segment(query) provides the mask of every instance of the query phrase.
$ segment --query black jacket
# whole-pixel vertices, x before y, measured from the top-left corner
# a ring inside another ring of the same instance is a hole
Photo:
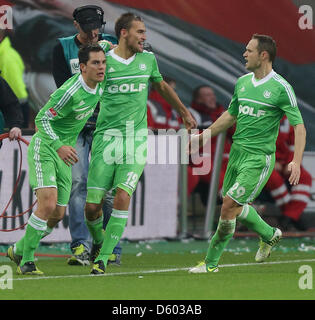
[[[23,114],[18,100],[11,88],[5,80],[0,76],[0,109],[3,114],[6,125],[6,127],[10,128],[17,127],[21,128],[23,124]]]

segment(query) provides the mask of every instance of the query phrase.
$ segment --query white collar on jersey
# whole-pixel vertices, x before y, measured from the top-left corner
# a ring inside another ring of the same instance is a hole
[[[260,79],[259,80],[255,79],[254,73],[252,73],[252,82],[254,86],[255,87],[256,87],[265,83],[269,80],[275,75],[275,71],[272,69],[270,73],[266,76],[264,78]]]
[[[134,55],[127,59],[125,59],[117,55],[114,51],[114,49],[111,50],[106,54],[109,55],[116,60],[126,65],[129,65],[133,60],[134,62],[134,60],[136,56],[136,52]]]
[[[97,93],[98,85],[98,83],[94,89],[90,88],[85,82],[81,74],[80,73],[79,80],[84,90],[87,91],[87,92],[95,95]]]

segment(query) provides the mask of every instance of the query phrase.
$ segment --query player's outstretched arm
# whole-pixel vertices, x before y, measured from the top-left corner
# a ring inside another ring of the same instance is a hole
[[[196,153],[199,149],[200,147],[204,146],[211,137],[215,137],[216,136],[220,133],[227,130],[229,128],[235,123],[236,119],[235,117],[231,115],[228,111],[225,111],[211,126],[204,130],[201,134],[195,135],[191,135],[188,150],[189,153],[192,154]]]
[[[289,183],[292,185],[296,185],[299,183],[300,175],[300,168],[302,161],[303,154],[306,142],[306,132],[304,124],[299,124],[295,126],[294,127],[294,133],[295,137],[294,148],[294,154],[293,159],[288,165],[288,170],[290,173],[289,179]]]
[[[168,103],[174,108],[175,108],[183,120],[185,126],[187,130],[193,129],[197,127],[197,124],[195,120],[192,116],[188,109],[187,109],[181,101],[176,93],[171,86],[167,85],[169,84],[163,80],[164,81],[153,83],[153,86]]]

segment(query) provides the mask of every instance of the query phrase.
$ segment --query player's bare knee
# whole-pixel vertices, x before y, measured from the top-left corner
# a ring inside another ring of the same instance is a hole
[[[124,190],[118,188],[114,199],[114,205],[113,203],[114,208],[122,210],[126,210],[126,207],[128,210],[130,199],[130,195]]]
[[[37,211],[38,211],[47,219],[51,216],[52,216],[56,208],[56,202],[52,200],[48,200],[43,202],[39,205],[38,204]]]
[[[226,220],[228,220],[236,218],[235,208],[230,206],[226,205],[223,204],[221,210],[221,216],[220,214],[221,219]]]
[[[86,203],[85,208],[85,215],[86,219],[91,221],[97,219],[99,215],[99,212],[101,208],[101,204],[90,203]]]
[[[41,216],[42,218],[47,219],[53,214],[56,209],[57,203],[57,193],[56,189],[52,188],[42,188],[44,189],[39,189],[36,191],[37,199],[37,211]]]
[[[223,199],[223,203],[221,209],[221,219],[225,220],[229,220],[237,218],[236,217],[240,212],[242,208],[243,207],[235,202],[235,201],[228,197],[226,197]]]
[[[53,213],[51,217],[51,218],[56,220],[57,221],[61,221],[64,217],[66,207],[57,205],[56,208]]]

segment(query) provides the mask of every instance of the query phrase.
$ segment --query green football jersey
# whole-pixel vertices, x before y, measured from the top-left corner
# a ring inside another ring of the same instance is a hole
[[[281,118],[286,115],[291,125],[303,124],[303,120],[297,105],[295,94],[289,83],[273,70],[264,78],[259,80],[255,79],[254,74],[250,73],[239,78],[236,84],[233,96],[228,109],[229,113],[236,117],[236,130],[233,136],[233,142],[247,152],[254,153],[273,154],[276,149],[276,140],[278,135],[280,122]]]
[[[124,59],[115,54],[114,49],[106,54],[107,67],[106,71],[107,81],[100,105],[100,110],[97,121],[95,134],[104,133],[108,135],[121,136],[131,136],[142,129],[147,129],[147,102],[149,81],[154,82],[161,82],[163,79],[159,71],[156,59],[153,53],[145,51],[141,53],[137,53],[128,59]]]
[[[43,108],[39,112],[35,119],[35,123],[38,129],[37,135],[39,135],[43,142],[49,144],[55,150],[59,149],[62,145],[68,145],[75,146],[78,135],[93,112],[103,93],[106,81],[98,83],[95,89],[89,88],[84,81],[81,74],[76,74],[69,79],[51,95],[49,100]]]

